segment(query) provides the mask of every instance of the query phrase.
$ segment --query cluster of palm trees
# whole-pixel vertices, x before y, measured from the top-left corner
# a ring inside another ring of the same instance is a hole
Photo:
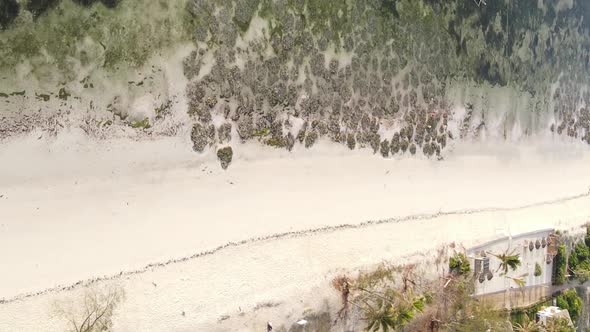
[[[415,283],[408,275],[407,271],[401,276],[402,286],[397,289],[392,286],[393,275],[391,270],[378,270],[367,282],[369,278],[353,280],[343,276],[333,279],[333,286],[341,293],[343,306],[338,315],[341,319],[347,316],[351,306],[356,308],[361,314],[363,319],[366,323],[366,331],[398,331],[412,321],[416,314],[422,312],[427,302],[426,296],[417,294],[414,289]]]
[[[429,331],[456,330],[468,330],[472,328],[499,327],[503,328],[507,326],[518,332],[527,332],[544,331],[548,332],[569,331],[568,322],[556,319],[547,322],[547,326],[541,326],[537,322],[526,319],[520,323],[510,324],[505,312],[498,311],[473,297],[475,276],[469,271],[467,256],[461,254],[455,260],[463,260],[454,264],[460,267],[452,269],[445,277],[442,283],[432,282],[427,286],[414,280],[415,274],[410,274],[408,268],[385,268],[381,267],[369,274],[362,275],[354,280],[344,276],[333,279],[333,286],[341,293],[343,306],[338,315],[339,319],[345,319],[352,310],[366,323],[365,330],[375,332],[400,331],[418,326]],[[523,289],[526,284],[525,278],[528,273],[517,276],[511,276],[522,264],[519,254],[509,248],[502,253],[484,252],[499,261],[498,268],[494,271]],[[399,286],[399,279],[404,282]]]
[[[423,312],[426,305],[432,302],[432,297],[425,294],[429,292],[416,292],[415,283],[408,275],[408,270],[401,270],[393,271],[381,268],[374,272],[374,278],[369,283],[367,277],[363,280],[352,280],[346,277],[334,278],[333,285],[341,293],[343,306],[339,313],[339,318],[344,318],[348,313],[351,307],[357,308],[366,324],[366,330],[375,332],[380,331],[398,331],[408,324],[419,314]],[[500,262],[498,270],[504,276],[512,280],[520,287],[524,286],[523,276],[517,277],[508,276],[509,270],[516,271],[521,264],[519,255],[508,251],[499,254],[487,253],[497,258]],[[454,271],[448,276],[440,295],[441,302],[443,297],[455,296],[441,293],[454,291],[455,286],[446,288],[451,282],[468,284],[473,282],[471,278],[466,271],[461,270],[460,272]],[[391,283],[383,283],[384,280],[389,281],[393,280],[394,271],[402,275],[403,287],[394,288]],[[438,322],[437,317],[432,317],[433,322]],[[465,295],[469,296],[470,292]]]
[[[415,314],[422,312],[425,305],[425,297],[417,296],[410,294],[405,294],[389,290],[384,294],[372,293],[377,296],[371,300],[364,302],[365,307],[363,319],[367,322],[367,331],[377,331],[381,330],[385,332],[390,330],[395,331],[405,326],[414,318]]]

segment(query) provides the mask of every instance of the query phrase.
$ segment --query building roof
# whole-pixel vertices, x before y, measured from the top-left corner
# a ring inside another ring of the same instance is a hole
[[[551,318],[549,319],[558,318],[566,318],[570,325],[572,322],[569,313],[567,309],[562,309],[556,306],[549,306],[537,312],[537,317],[542,320],[545,321],[543,318]]]
[[[510,239],[517,240],[523,238],[541,236],[547,236],[556,231],[552,228],[548,228],[546,229],[542,229],[534,231],[517,234],[509,236],[503,236],[496,238],[492,240],[476,246],[469,248],[467,252],[473,252],[481,250],[501,242],[506,241]]]

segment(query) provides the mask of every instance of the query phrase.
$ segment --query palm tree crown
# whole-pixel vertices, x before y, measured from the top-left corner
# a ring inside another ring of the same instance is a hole
[[[507,251],[501,254],[497,254],[489,253],[500,260],[500,265],[498,269],[503,271],[503,275],[507,275],[509,268],[510,270],[515,271],[521,264],[520,256],[519,254],[515,254],[513,249],[513,251],[509,253]]]

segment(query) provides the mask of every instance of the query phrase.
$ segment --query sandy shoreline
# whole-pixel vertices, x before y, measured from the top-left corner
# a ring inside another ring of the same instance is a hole
[[[505,212],[488,212],[385,224],[300,237],[290,237],[275,241],[264,241],[245,246],[231,247],[211,255],[147,271],[141,274],[129,275],[98,285],[115,283],[124,287],[127,299],[119,309],[120,314],[115,317],[115,331],[228,331],[259,331],[267,320],[289,324],[301,316],[304,310],[333,308],[338,305],[338,296],[329,286],[331,277],[342,272],[371,266],[385,260],[401,263],[432,259],[441,244],[455,242],[468,246],[504,235],[507,229],[516,234],[539,228],[554,227],[570,229],[587,222],[590,217],[590,199],[586,197],[570,201]],[[79,287],[69,291],[52,293],[6,304],[0,305],[0,329],[10,331],[63,331],[64,321],[50,315],[54,301],[79,297],[82,289]],[[262,303],[276,303],[278,307],[256,311],[255,307]],[[225,315],[231,317],[219,324],[218,320]],[[563,217],[572,211],[577,211],[574,215]]]
[[[0,147],[0,251],[3,264],[8,267],[0,278],[0,299],[100,276],[142,268],[147,264],[203,252],[232,241],[239,241],[259,236],[441,211],[500,207],[505,209],[585,193],[590,183],[588,151],[569,146],[566,151],[559,143],[551,142],[526,148],[519,145],[460,146],[442,163],[424,159],[383,159],[366,151],[348,152],[344,148],[322,143],[310,151],[301,149],[291,154],[246,145],[239,149],[236,159],[225,173],[210,154],[198,158],[187,149],[188,143],[175,139],[117,144],[84,141],[76,137],[74,145],[65,137],[52,142],[14,141]],[[129,298],[124,317],[117,320],[117,331],[160,331],[167,328],[160,323],[181,331],[197,327],[212,329],[219,315],[248,307],[267,299],[282,300],[320,284],[319,279],[338,269],[351,269],[432,249],[443,243],[490,238],[499,234],[514,233],[549,227],[574,227],[590,218],[590,200],[587,197],[518,211],[488,212],[470,216],[444,216],[427,220],[403,222],[235,247],[205,257],[122,279]],[[55,293],[0,306],[0,322],[10,317],[14,324],[2,329],[59,331],[59,323],[44,316],[25,324],[22,312],[43,311],[51,300],[64,295]],[[191,312],[191,316],[176,316],[180,311]]]

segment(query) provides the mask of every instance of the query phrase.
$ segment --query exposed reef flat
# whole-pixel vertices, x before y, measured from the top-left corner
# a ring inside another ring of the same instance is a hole
[[[367,1],[339,2],[315,0],[272,1],[264,0],[233,1],[195,0],[150,4],[147,17],[132,17],[142,2],[75,2],[64,0],[32,8],[20,8],[14,19],[3,18],[1,36],[0,71],[4,77],[0,83],[1,139],[41,128],[55,132],[67,127],[81,127],[91,136],[144,136],[185,135],[192,138],[194,151],[218,150],[229,144],[236,150],[240,142],[252,141],[290,151],[296,143],[310,149],[323,138],[353,149],[364,148],[386,157],[404,154],[441,158],[453,141],[491,136],[514,140],[548,131],[590,144],[590,94],[587,89],[590,41],[586,2],[524,1],[495,1],[480,6],[470,1]],[[63,38],[73,38],[77,43],[66,43],[52,27],[58,27]],[[10,6],[5,11],[7,16],[15,10]]]

